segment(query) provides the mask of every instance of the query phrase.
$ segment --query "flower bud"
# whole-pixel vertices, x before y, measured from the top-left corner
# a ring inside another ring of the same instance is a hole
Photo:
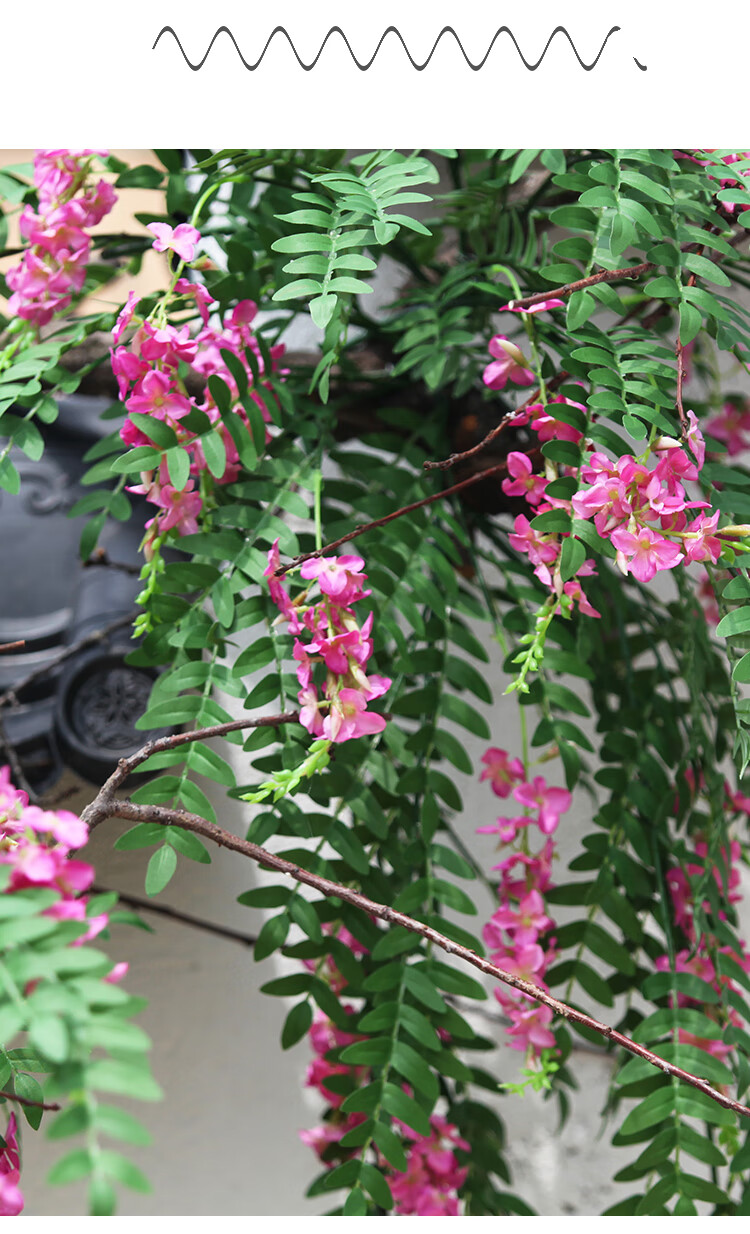
[[[527,362],[523,353],[518,346],[509,340],[500,336],[495,336],[495,341],[517,365],[525,366]]]
[[[750,536],[750,524],[742,525],[728,525],[719,529],[716,533],[719,536],[728,536],[740,538],[744,538]]]

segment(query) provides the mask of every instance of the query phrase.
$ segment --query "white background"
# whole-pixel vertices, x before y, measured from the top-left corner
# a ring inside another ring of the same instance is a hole
[[[231,0],[216,6],[173,0],[132,0],[126,7],[79,1],[74,12],[54,0],[37,0],[30,29],[23,6],[5,6],[3,45],[19,53],[3,56],[4,145],[101,143],[106,146],[367,146],[375,144],[483,147],[648,144],[655,146],[746,143],[743,52],[750,26],[750,8],[733,0],[715,8],[636,0],[614,4],[579,0],[538,0],[533,4],[402,0],[395,6],[284,0],[262,6]],[[451,36],[443,39],[427,69],[415,72],[395,37],[390,35],[371,70],[359,72],[338,35],[329,43],[317,68],[304,73],[283,37],[276,38],[258,71],[247,72],[227,36],[221,35],[201,71],[191,72],[170,35],[151,48],[162,26],[174,26],[191,61],[198,62],[221,24],[231,28],[247,60],[256,60],[275,26],[286,26],[302,59],[312,61],[329,27],[342,25],[359,59],[368,60],[387,25],[397,25],[416,60],[426,59],[442,27],[453,25],[472,61],[482,59],[497,28],[509,25],[529,61],[537,60],[556,25],[566,26],[584,62],[593,61],[609,29],[619,26],[595,69],[582,71],[566,38],[558,34],[539,69],[527,71],[506,35],[501,36],[482,71],[471,72]],[[633,57],[649,68],[638,70]]]

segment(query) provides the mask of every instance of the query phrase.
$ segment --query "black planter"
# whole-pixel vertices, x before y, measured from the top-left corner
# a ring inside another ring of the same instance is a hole
[[[0,492],[0,567],[5,584],[0,602],[0,644],[25,639],[23,651],[0,655],[0,694],[35,673],[35,680],[18,691],[18,706],[3,707],[3,723],[28,781],[38,794],[48,790],[60,776],[65,765],[98,785],[111,772],[120,758],[136,751],[148,736],[135,731],[134,722],[145,709],[154,673],[124,663],[134,644],[125,625],[57,665],[62,652],[133,612],[140,584],[137,575],[103,566],[83,566],[79,556],[79,538],[86,517],[69,519],[68,512],[85,491],[79,481],[87,466],[82,457],[96,440],[113,429],[113,421],[100,422],[99,413],[110,404],[107,400],[76,395],[60,401],[59,420],[45,428],[46,447],[43,459],[34,463],[15,450],[12,458],[22,477],[18,496]],[[99,541],[113,561],[140,566],[139,545],[149,510],[139,499],[127,524],[109,520]]]

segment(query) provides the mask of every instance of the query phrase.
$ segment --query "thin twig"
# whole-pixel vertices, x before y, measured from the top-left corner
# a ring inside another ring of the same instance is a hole
[[[1,710],[0,711],[0,746],[3,750],[11,770],[13,781],[16,788],[26,793],[31,804],[37,804],[38,798],[26,777],[16,748],[9,738]]]
[[[680,422],[682,437],[686,440],[689,427],[683,404],[683,385],[686,374],[684,362],[684,348],[678,332],[675,349],[677,365],[676,406]]]
[[[272,727],[299,721],[299,712],[295,711],[249,719],[241,719],[151,740],[131,756],[120,759],[117,766],[103,786],[94,802],[90,803],[81,814],[81,818],[92,828],[103,818],[95,807],[100,798],[110,800],[130,775],[153,755],[196,741],[221,737],[233,732],[249,728]]]
[[[319,549],[297,557],[287,564],[279,567],[274,573],[274,577],[280,577],[308,560],[321,557],[370,530],[383,526],[399,517],[452,495],[492,475],[507,471],[507,461],[504,461],[476,473],[472,476],[437,493],[405,506],[377,520],[364,524],[357,525],[351,532]]]
[[[631,267],[626,267],[611,271],[603,270],[598,273],[553,289],[534,294],[519,300],[509,302],[509,306],[517,310],[528,308],[551,298],[559,298],[601,283],[610,283],[615,281],[636,279],[658,268],[658,263],[647,261]],[[695,252],[700,254],[707,245],[691,242],[681,246],[681,253]],[[737,239],[729,242],[738,244],[743,237],[741,232]],[[706,230],[710,229],[712,225],[707,223]]]
[[[750,1117],[750,1109],[715,1089],[710,1082],[672,1064],[613,1028],[560,1001],[531,982],[504,970],[424,923],[416,920],[386,905],[375,902],[359,892],[304,869],[295,864],[229,832],[201,817],[185,811],[117,799],[108,794],[105,786],[87,809],[90,817],[102,820],[109,817],[174,826],[201,836],[228,850],[240,853],[261,865],[318,891],[321,895],[338,899],[369,915],[394,926],[399,926],[424,938],[447,953],[467,963],[484,974],[513,988],[534,1001],[548,1007],[556,1014],[571,1022],[598,1033],[614,1044],[647,1061],[667,1074],[683,1081],[734,1113]]]
[[[56,1103],[47,1103],[21,1096],[17,1094],[2,1090],[0,1093],[0,1097],[20,1104],[24,1106],[38,1108],[47,1111],[59,1111],[62,1107]]]
[[[113,633],[119,629],[131,625],[138,614],[134,611],[119,618],[98,630],[94,631],[67,647],[56,657],[27,675],[0,695],[0,708],[9,704],[17,705],[19,693],[38,680],[42,679],[55,670],[69,659],[88,647],[105,641]]]
[[[23,639],[22,639],[0,645],[0,653],[5,653],[22,649],[25,645],[25,640]]]
[[[255,946],[257,936],[247,934],[229,927],[213,923],[184,912],[173,907],[127,893],[116,891],[119,903],[137,910],[153,913],[200,930],[237,942],[247,947]],[[113,890],[94,883],[89,890],[94,894],[109,894]]]
[[[533,393],[521,406],[506,414],[501,420],[479,443],[464,451],[451,454],[448,458],[437,461],[424,461],[423,466],[424,470],[446,470],[474,456],[483,450],[510,424],[525,410],[536,403],[541,396],[541,391],[538,387]],[[548,391],[558,388],[569,375],[566,371],[562,371],[545,382]]]
[[[516,310],[530,308],[546,300],[570,295],[576,292],[601,283],[608,283],[623,280],[630,280],[639,278],[657,268],[657,263],[647,261],[635,266],[627,267],[611,271],[603,270],[595,274],[553,289],[531,295],[519,300],[509,302],[509,306]]]

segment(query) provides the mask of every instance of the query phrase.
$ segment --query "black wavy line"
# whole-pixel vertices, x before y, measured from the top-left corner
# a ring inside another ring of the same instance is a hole
[[[421,72],[428,66],[442,38],[449,34],[453,36],[469,68],[476,72],[484,66],[498,38],[504,33],[509,36],[527,70],[534,71],[540,66],[552,42],[559,33],[567,38],[581,68],[588,72],[596,66],[611,36],[621,30],[619,26],[612,27],[607,34],[595,59],[589,65],[583,61],[568,31],[562,26],[557,26],[550,36],[540,58],[534,63],[527,61],[512,31],[505,25],[496,31],[483,58],[476,64],[469,59],[455,30],[449,25],[440,31],[426,60],[421,64],[415,60],[398,28],[390,25],[383,33],[371,58],[363,63],[357,59],[345,33],[340,26],[333,26],[327,33],[316,56],[309,64],[304,62],[299,55],[291,37],[284,26],[276,26],[270,35],[257,61],[251,63],[245,59],[231,30],[226,26],[219,27],[213,36],[201,60],[196,63],[190,61],[174,28],[168,24],[161,29],[151,49],[155,49],[164,34],[172,35],[188,67],[195,72],[202,68],[218,37],[223,33],[230,38],[242,63],[247,70],[254,71],[258,68],[276,35],[284,35],[300,67],[305,71],[311,71],[317,65],[330,38],[335,34],[340,35],[356,66],[362,71],[367,71],[373,64],[383,43],[389,34],[395,34],[414,69]],[[639,68],[646,69],[637,62]]]

